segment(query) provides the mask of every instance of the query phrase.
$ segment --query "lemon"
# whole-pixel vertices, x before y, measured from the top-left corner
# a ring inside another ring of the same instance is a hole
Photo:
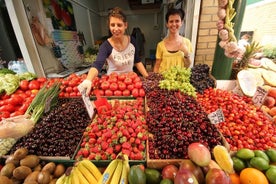
[[[243,149],[239,149],[236,153],[236,156],[241,159],[246,160],[253,158],[255,155],[254,151],[247,148],[241,148]]]
[[[255,157],[261,157],[268,161],[269,163],[270,161],[270,160],[268,156],[264,151],[260,150],[254,150]]]
[[[239,172],[245,168],[246,166],[244,162],[244,161],[237,157],[232,157],[233,165],[235,171],[238,172]]]
[[[253,157],[250,161],[250,165],[255,168],[261,171],[263,171],[267,170],[270,166],[269,167],[269,162],[263,158],[261,157]]]
[[[265,173],[265,174],[267,178],[270,182],[272,184],[276,184],[276,167],[270,167]]]

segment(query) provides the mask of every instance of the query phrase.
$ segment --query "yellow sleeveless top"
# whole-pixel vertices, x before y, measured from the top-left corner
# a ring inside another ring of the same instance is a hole
[[[164,40],[163,40],[158,43],[156,51],[156,59],[160,59],[162,60],[159,68],[159,73],[163,73],[162,72],[167,70],[174,66],[176,66],[185,67],[185,63],[186,59],[184,57],[184,52],[181,51],[171,52],[168,51],[165,46]],[[190,40],[184,37],[183,36],[183,41],[187,47],[190,54],[192,51],[192,46]]]

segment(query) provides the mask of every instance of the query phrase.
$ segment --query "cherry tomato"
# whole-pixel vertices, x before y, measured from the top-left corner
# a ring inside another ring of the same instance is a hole
[[[10,112],[8,111],[0,111],[0,119],[3,118],[9,118],[10,116]]]
[[[7,105],[4,105],[0,107],[0,111],[7,111],[11,113],[12,112],[15,110],[14,106],[10,104],[5,104]]]
[[[40,77],[36,79],[38,82],[43,84],[48,80],[44,77]]]

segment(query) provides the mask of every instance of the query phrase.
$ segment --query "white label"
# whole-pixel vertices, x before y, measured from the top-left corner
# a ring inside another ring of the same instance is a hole
[[[209,114],[208,113],[208,117],[212,124],[217,124],[225,121],[225,118],[222,110],[221,108],[217,110]]]
[[[267,91],[265,89],[258,86],[256,91],[253,97],[252,98],[253,103],[257,106],[259,107],[260,106],[263,104],[264,100],[267,95]]]

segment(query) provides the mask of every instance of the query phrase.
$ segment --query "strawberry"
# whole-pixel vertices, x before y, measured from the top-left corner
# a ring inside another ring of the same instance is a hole
[[[140,151],[144,151],[145,149],[145,144],[140,144],[139,143],[138,148]]]
[[[89,154],[89,150],[85,148],[83,148],[82,151],[82,155],[86,158],[87,158]]]
[[[122,148],[121,144],[117,144],[116,146],[115,144],[115,152],[117,152],[117,153],[121,151],[121,146]]]
[[[127,149],[122,149],[122,153],[128,155],[126,156],[130,156],[131,151]]]
[[[140,145],[141,144],[141,140],[138,138],[135,139],[135,144]]]
[[[90,153],[88,157],[89,160],[94,160],[96,156],[96,154],[94,153]]]
[[[122,148],[126,149],[130,149],[131,148],[131,144],[129,142],[125,142],[122,144]]]
[[[101,149],[105,151],[109,146],[110,145],[106,142],[102,142],[101,145]]]
[[[106,153],[109,155],[113,154],[113,150],[114,151],[112,147],[110,147],[106,149]]]
[[[120,138],[119,141],[121,144],[126,142],[127,140],[128,139],[124,136]]]

